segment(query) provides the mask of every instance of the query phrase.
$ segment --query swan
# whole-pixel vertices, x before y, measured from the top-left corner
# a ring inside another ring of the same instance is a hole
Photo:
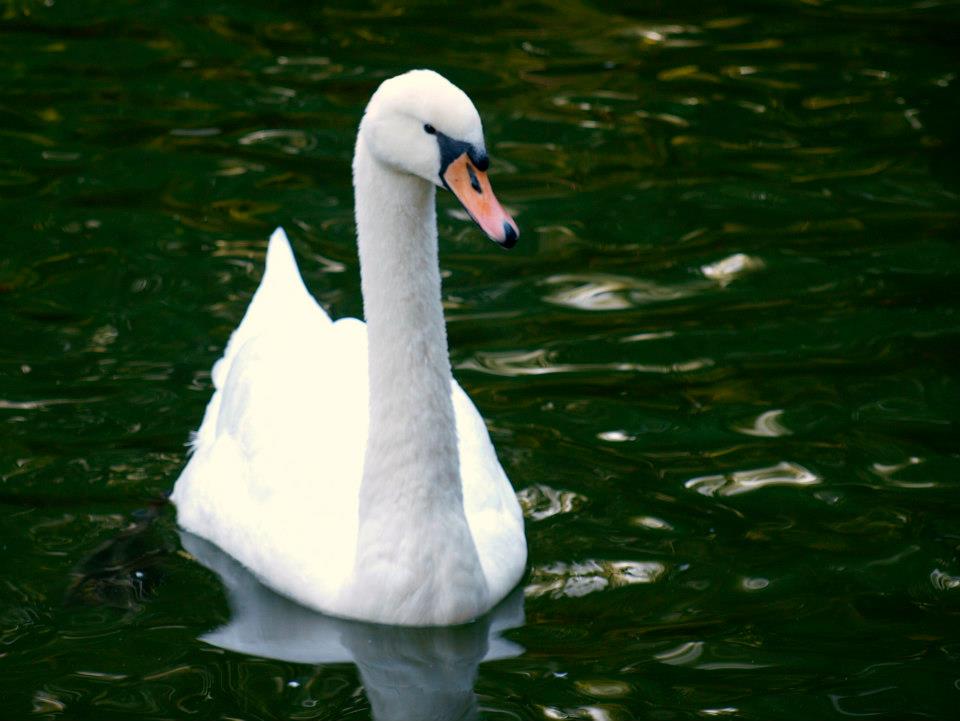
[[[515,245],[519,229],[495,198],[486,173],[489,163],[478,113],[465,93],[433,70],[415,70],[384,81],[371,97],[359,126],[353,162],[356,224],[365,322],[348,318],[332,321],[306,289],[284,231],[278,227],[269,240],[263,277],[243,318],[211,372],[214,391],[191,443],[191,454],[171,493],[179,525],[232,555],[267,586],[302,605],[333,616],[402,626],[443,626],[464,623],[487,612],[517,584],[525,568],[527,552],[521,509],[476,407],[452,376],[441,300],[435,201],[436,187],[449,188],[483,231],[503,248]]]

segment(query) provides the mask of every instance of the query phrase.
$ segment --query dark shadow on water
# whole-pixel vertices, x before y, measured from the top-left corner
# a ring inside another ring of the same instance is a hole
[[[177,549],[170,535],[158,531],[155,523],[166,503],[165,499],[158,499],[146,507],[135,511],[127,526],[109,540],[99,546],[73,568],[65,601],[70,606],[80,605],[112,608],[125,611],[128,618],[132,618],[143,609],[144,604],[156,593],[166,571],[165,560]]]
[[[316,613],[267,589],[243,566],[215,546],[191,534],[180,531],[183,546],[197,561],[218,575],[226,588],[231,615],[228,623],[200,637],[202,641],[233,652],[298,663],[356,663],[375,717],[378,721],[471,719],[477,717],[477,702],[473,687],[479,662],[519,656],[524,649],[500,636],[501,632],[524,624],[523,593],[520,587],[486,616],[466,625],[446,628],[411,628],[379,625],[339,619]]]

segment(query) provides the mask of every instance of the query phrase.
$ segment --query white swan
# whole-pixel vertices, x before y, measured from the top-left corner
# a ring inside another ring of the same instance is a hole
[[[270,240],[263,279],[243,319],[211,373],[215,389],[193,443],[194,450],[172,493],[181,526],[226,550],[276,591],[312,608],[332,615],[389,624],[425,626],[459,624],[490,610],[520,580],[527,558],[521,510],[476,407],[452,378],[441,302],[435,203],[436,186],[451,188],[482,229],[502,246],[511,247],[519,235],[515,224],[496,201],[485,172],[488,164],[478,112],[463,92],[433,71],[416,70],[383,82],[370,100],[358,132],[353,167],[358,242],[366,323],[351,318],[332,322],[304,286],[284,231],[277,228]]]

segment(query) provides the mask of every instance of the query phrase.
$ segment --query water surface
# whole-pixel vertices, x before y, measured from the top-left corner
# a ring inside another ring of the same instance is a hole
[[[960,704],[960,502],[958,498],[958,192],[957,5],[945,2],[513,3],[462,5],[48,2],[0,5],[0,328],[0,550],[0,707],[3,717],[49,719],[341,719],[388,718],[391,705],[377,690],[411,680],[414,668],[453,669],[447,716],[492,719],[949,718]],[[361,314],[349,176],[353,137],[363,106],[380,79],[420,64],[435,67],[470,93],[484,118],[495,188],[523,229],[519,247],[505,254],[482,237],[448,196],[440,199],[441,260],[454,372],[485,415],[501,460],[525,504],[530,555],[522,624],[487,633],[400,638],[362,627],[341,633],[389,648],[360,664],[215,645],[211,640],[238,615],[231,585],[188,554],[165,501],[210,392],[209,371],[259,281],[268,232],[282,223],[291,237],[309,287],[334,316]]]

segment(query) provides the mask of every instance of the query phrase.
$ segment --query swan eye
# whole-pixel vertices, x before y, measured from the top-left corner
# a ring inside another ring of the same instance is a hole
[[[428,123],[424,125],[424,131],[429,134],[434,135],[432,134],[436,134],[436,129],[430,124]]]

